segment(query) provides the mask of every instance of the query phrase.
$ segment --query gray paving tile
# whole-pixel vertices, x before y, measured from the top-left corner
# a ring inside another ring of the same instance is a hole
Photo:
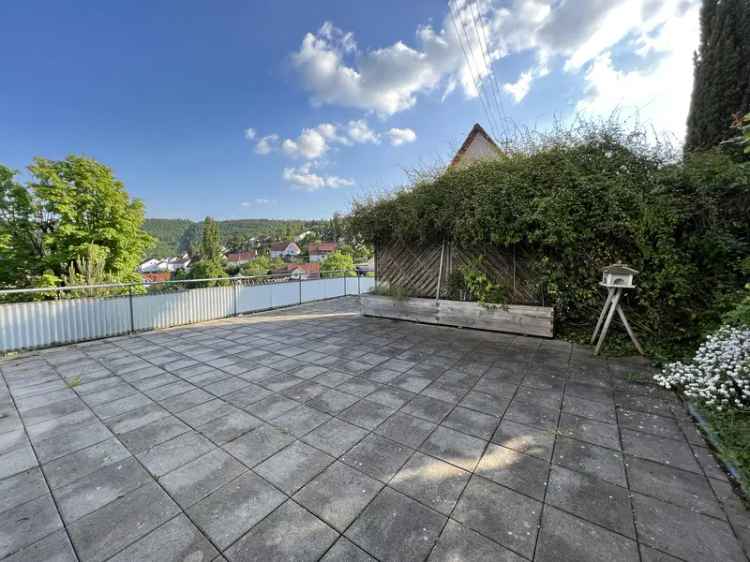
[[[0,480],[0,498],[2,498],[2,511],[9,510],[26,502],[48,493],[41,471],[37,468],[32,468],[5,479]]]
[[[271,562],[285,562],[291,560],[318,560],[338,538],[338,534],[323,522],[293,502],[288,501],[252,529],[227,551],[227,556],[232,560],[261,560]]]
[[[247,407],[246,410],[253,415],[267,421],[271,421],[289,411],[299,406],[299,402],[277,395],[272,395]]]
[[[323,557],[319,562],[377,562],[370,555],[366,553],[349,540],[342,536],[336,542]]]
[[[743,559],[743,555],[731,529],[727,523],[698,513],[635,493],[633,497],[636,522],[640,542],[686,560],[697,560],[712,561],[716,560],[739,561]]]
[[[219,488],[198,503],[188,509],[188,515],[221,550],[226,548],[238,539],[285,500],[285,496],[252,472],[248,472]]]
[[[635,542],[547,505],[544,510],[541,533],[537,554],[535,560],[555,562],[597,562],[604,560],[615,562],[639,562],[638,549]]]
[[[475,476],[468,484],[453,513],[453,518],[527,558],[531,558],[536,540],[537,528],[542,504],[509,489]]]
[[[39,465],[30,444],[26,438],[23,430],[18,430],[0,434],[0,478],[4,478],[32,468]]]
[[[56,419],[63,416],[87,409],[87,405],[77,397],[75,398],[54,403],[25,411],[22,415],[25,425],[30,426],[47,421]]]
[[[406,414],[396,413],[380,425],[375,432],[397,442],[412,448],[418,448],[436,427],[434,423]]]
[[[297,437],[302,437],[330,419],[332,419],[330,415],[302,405],[274,419],[272,423],[284,431],[286,431]]]
[[[575,470],[580,471],[624,487],[626,483],[622,454],[616,451],[579,441],[558,436],[555,452],[554,463]]]
[[[569,414],[563,413],[560,417],[558,431],[562,435],[574,438],[594,444],[612,449],[620,449],[619,435],[617,425],[597,421]]]
[[[662,416],[640,412],[620,409],[618,415],[619,423],[621,427],[637,431],[648,433],[662,437],[667,437],[683,441],[684,437],[678,423],[673,419]]]
[[[547,430],[556,430],[559,411],[547,408],[541,405],[516,399],[515,398],[508,408],[504,418],[516,422]]]
[[[485,448],[486,442],[445,427],[439,426],[421,446],[421,450],[431,455],[469,471],[473,471]]]
[[[444,419],[441,425],[443,425],[479,438],[486,441],[492,437],[498,425],[500,418],[462,407],[457,407]]]
[[[323,424],[303,437],[303,441],[336,457],[340,456],[367,435],[367,431],[363,429],[338,419],[334,418]]]
[[[401,412],[435,423],[439,423],[453,409],[454,405],[449,403],[425,396],[418,396],[401,408]]]
[[[89,474],[85,477],[62,487],[52,490],[64,520],[68,524],[100,508],[144,484],[151,481],[147,472],[143,469],[135,458],[129,457],[120,461],[109,464]]]
[[[130,452],[115,438],[111,438],[102,442],[84,449],[80,450],[48,463],[42,467],[50,487],[55,488],[62,486],[92,473],[106,465],[118,462],[130,456]]]
[[[3,558],[3,562],[78,562],[69,540],[67,534],[64,530],[58,530],[33,544],[26,547],[7,558]]]
[[[182,411],[176,414],[176,416],[192,427],[198,427],[216,419],[239,410],[222,399],[215,399],[204,402]]]
[[[219,553],[200,531],[181,513],[110,559],[111,562],[175,562],[213,560]]]
[[[386,406],[366,399],[362,399],[339,414],[338,417],[348,422],[368,430],[374,429],[378,426],[397,410],[391,406]]]
[[[95,421],[90,422],[84,422],[53,436],[34,444],[35,450],[38,457],[41,462],[45,463],[91,445],[105,440],[112,437],[110,431],[102,423]]]
[[[303,380],[303,382],[287,388],[281,393],[288,398],[301,402],[305,402],[314,398],[327,391],[328,387],[322,385],[312,381]]]
[[[494,444],[490,444],[476,468],[476,473],[482,476],[512,489],[540,500],[544,498],[549,466],[547,461]]]
[[[229,442],[263,424],[261,420],[241,410],[237,410],[226,415],[215,419],[204,425],[197,427],[197,430],[215,443],[219,445]]]
[[[359,400],[359,397],[344,393],[334,389],[330,389],[306,403],[307,405],[330,414],[336,414],[344,410]]]
[[[169,416],[169,412],[156,403],[152,403],[106,420],[106,424],[114,434],[119,434],[126,433],[163,418]]]
[[[140,393],[136,393],[120,399],[98,405],[92,406],[94,413],[102,419],[106,419],[121,415],[132,410],[146,406],[153,402],[150,398]]]
[[[267,424],[264,424],[259,427],[224,445],[226,451],[249,467],[253,467],[294,441],[294,437],[292,435]]]
[[[225,484],[247,471],[246,467],[220,448],[214,450],[172,471],[159,479],[160,484],[165,488],[178,504],[185,509],[202,499]]]
[[[503,420],[492,438],[493,442],[508,448],[533,456],[547,460],[551,458],[555,440],[555,432],[547,430],[540,429],[508,420]]]
[[[723,518],[723,514],[709,483],[703,475],[681,470],[662,464],[626,456],[626,465],[631,489],[696,511]]]
[[[370,434],[341,457],[340,460],[356,469],[384,482],[391,479],[411,454],[412,450],[374,434]]]
[[[343,532],[349,525],[382,488],[383,484],[339,462],[335,462],[293,496],[295,500],[337,530]]]
[[[384,488],[346,532],[345,536],[361,547],[381,560],[395,561],[400,560],[424,560],[429,553],[437,540],[445,521],[444,517],[401,494],[389,488]]]
[[[297,441],[278,452],[260,464],[254,467],[254,471],[285,492],[291,495],[322,471],[335,460],[333,457],[300,441]]]
[[[639,432],[623,429],[622,434],[623,447],[626,453],[646,459],[694,472],[701,473],[700,468],[687,442],[670,439]]]
[[[553,466],[547,492],[546,502],[589,521],[635,539],[635,532],[632,513],[627,489],[588,475],[566,469],[561,467]]]
[[[77,552],[83,562],[105,560],[132,542],[137,540],[173,517],[179,512],[179,508],[159,487],[156,483],[151,482],[123,496],[92,513],[76,521],[69,526],[69,531]]]
[[[612,403],[593,401],[578,397],[571,394],[566,394],[563,404],[563,412],[603,422],[611,423],[615,423],[617,419],[614,404]]]
[[[142,464],[157,478],[162,476],[211,450],[214,446],[207,438],[194,431],[188,432],[164,442],[136,455]]]
[[[437,544],[429,558],[429,562],[457,562],[462,561],[489,562],[523,562],[523,558],[494,542],[489,540],[478,533],[450,519],[444,529]]]
[[[393,478],[389,484],[398,491],[446,515],[450,514],[461,492],[470,478],[470,473],[430,456],[417,452],[410,459]]]
[[[500,417],[504,415],[508,408],[510,401],[505,398],[499,398],[482,392],[472,391],[467,394],[460,404],[465,407],[479,411],[493,416]]]
[[[169,416],[158,420],[118,436],[119,440],[126,446],[131,453],[136,454],[147,450],[159,444],[169,440],[183,433],[190,431],[190,427],[175,417]]]

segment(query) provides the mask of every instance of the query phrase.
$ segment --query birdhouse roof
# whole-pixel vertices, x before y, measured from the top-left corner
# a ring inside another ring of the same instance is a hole
[[[605,273],[622,274],[630,274],[634,275],[638,273],[638,271],[624,264],[618,263],[604,267],[602,271]]]

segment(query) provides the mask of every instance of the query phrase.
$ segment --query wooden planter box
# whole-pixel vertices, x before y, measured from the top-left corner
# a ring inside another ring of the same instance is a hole
[[[551,338],[553,334],[554,309],[550,307],[519,305],[483,305],[479,303],[419,298],[396,299],[392,297],[369,295],[361,295],[362,314],[366,316],[405,320],[424,323],[477,329]]]

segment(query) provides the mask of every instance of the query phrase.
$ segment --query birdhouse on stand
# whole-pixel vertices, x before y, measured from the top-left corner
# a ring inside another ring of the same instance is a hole
[[[591,340],[592,344],[598,340],[594,353],[598,354],[603,344],[615,313],[617,313],[627,332],[639,353],[643,354],[642,349],[621,307],[620,302],[624,290],[634,288],[633,279],[638,271],[622,263],[617,263],[603,268],[601,285],[607,289],[608,295],[603,309],[598,320]]]
[[[621,263],[617,263],[603,268],[603,273],[601,285],[606,287],[619,288],[634,288],[633,279],[638,272],[638,271]]]

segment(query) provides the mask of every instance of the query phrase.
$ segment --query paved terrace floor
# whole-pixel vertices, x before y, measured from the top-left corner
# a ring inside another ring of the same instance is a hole
[[[0,394],[0,560],[107,560],[128,561],[291,560],[570,561],[743,560],[750,541],[750,519],[678,401],[665,392],[629,382],[642,366],[593,358],[589,349],[553,341],[361,318],[356,298],[345,298],[266,314],[51,349],[9,358],[0,363],[4,385]]]

